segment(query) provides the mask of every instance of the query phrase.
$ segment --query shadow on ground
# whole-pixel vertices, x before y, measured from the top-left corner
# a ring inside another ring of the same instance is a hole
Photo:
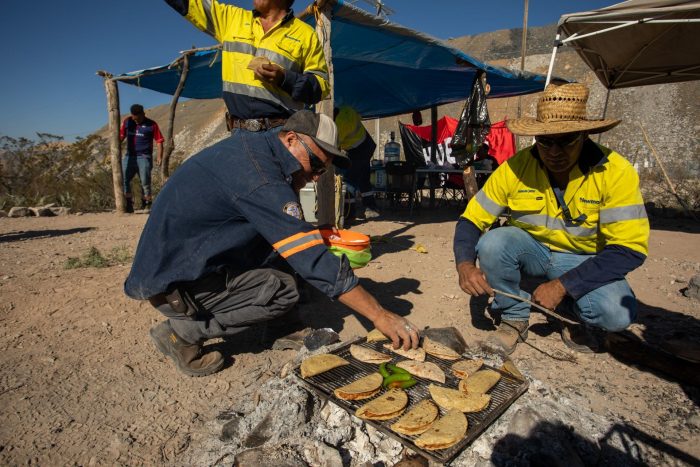
[[[573,467],[595,465],[629,466],[634,465],[656,465],[671,458],[687,465],[698,465],[700,460],[691,455],[628,424],[614,424],[600,440],[591,440],[575,432],[571,426],[561,422],[540,421],[524,435],[509,433],[497,441],[492,452],[491,460],[495,466],[534,466]],[[613,446],[612,441],[617,446],[623,445],[623,449]],[[663,459],[657,458],[663,453]]]
[[[43,238],[51,238],[87,232],[96,229],[93,227],[81,227],[62,230],[37,230],[13,232],[4,234],[0,234],[0,243],[6,243],[25,240],[29,240]]]

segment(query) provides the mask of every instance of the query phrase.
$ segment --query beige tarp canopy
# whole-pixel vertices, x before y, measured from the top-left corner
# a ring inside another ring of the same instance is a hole
[[[644,0],[631,0],[608,7],[585,12],[563,15],[560,19],[547,82],[550,78],[557,48],[565,43],[574,47],[587,65],[593,70],[605,87],[611,89],[645,85],[687,81],[700,79],[700,1]]]

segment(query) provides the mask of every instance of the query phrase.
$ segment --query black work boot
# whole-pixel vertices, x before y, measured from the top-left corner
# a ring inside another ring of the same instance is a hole
[[[128,213],[134,213],[134,210],[133,199],[129,197],[125,199],[127,200],[126,201],[125,212]]]
[[[508,355],[514,351],[518,342],[525,342],[528,335],[529,320],[519,321],[503,320],[497,329],[488,337],[484,343],[491,350]]]
[[[605,331],[582,324],[578,325],[568,324],[562,324],[561,335],[562,340],[567,347],[579,353],[596,353],[601,351],[604,346]]]
[[[217,351],[210,352],[202,355],[201,352],[202,347],[201,343],[192,344],[184,341],[176,334],[167,320],[151,328],[150,335],[157,348],[165,355],[173,360],[180,371],[189,376],[206,376],[218,371],[223,367],[224,361],[223,356]]]

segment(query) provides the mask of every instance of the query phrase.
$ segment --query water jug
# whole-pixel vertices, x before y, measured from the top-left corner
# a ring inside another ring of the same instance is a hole
[[[390,134],[390,141],[385,144],[384,149],[384,160],[385,164],[388,162],[396,162],[400,160],[401,147],[399,143],[395,141],[395,133],[392,131]]]

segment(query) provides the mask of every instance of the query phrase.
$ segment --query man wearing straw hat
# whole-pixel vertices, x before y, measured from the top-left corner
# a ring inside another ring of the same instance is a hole
[[[620,120],[594,120],[587,118],[586,107],[589,91],[584,84],[549,85],[538,101],[536,118],[521,118],[508,121],[508,128],[515,134],[535,137],[535,144],[522,150],[495,171],[485,185],[469,203],[457,224],[454,242],[454,250],[461,289],[473,296],[487,294],[495,296],[491,308],[501,312],[502,319],[498,328],[485,342],[486,346],[509,355],[519,341],[526,341],[529,322],[529,305],[508,295],[530,298],[529,294],[520,289],[521,274],[547,279],[531,294],[532,301],[552,311],[558,306],[572,313],[579,325],[569,324],[562,329],[562,339],[567,346],[581,352],[599,351],[604,331],[621,331],[635,320],[638,303],[624,276],[644,262],[648,252],[649,225],[639,187],[639,179],[632,165],[618,153],[594,142],[587,136],[609,130],[619,124]],[[503,214],[509,214],[508,226],[487,230]]]
[[[417,327],[407,320],[382,307],[357,281],[347,257],[335,257],[325,245],[320,230],[304,221],[297,196],[298,190],[325,172],[331,163],[346,169],[351,161],[339,148],[337,128],[330,117],[303,110],[291,115],[279,132],[256,132],[246,136],[238,132],[188,159],[173,175],[160,193],[141,235],[130,273],[124,285],[125,293],[134,299],[147,300],[167,318],[152,328],[150,334],[157,349],[173,360],[180,371],[191,376],[205,376],[220,370],[225,362],[218,350],[202,354],[203,343],[208,339],[233,336],[255,325],[280,319],[294,309],[299,297],[295,280],[290,274],[272,266],[271,258],[280,257],[309,284],[372,321],[374,326],[393,341],[395,348],[402,344],[405,350],[418,345]]]

